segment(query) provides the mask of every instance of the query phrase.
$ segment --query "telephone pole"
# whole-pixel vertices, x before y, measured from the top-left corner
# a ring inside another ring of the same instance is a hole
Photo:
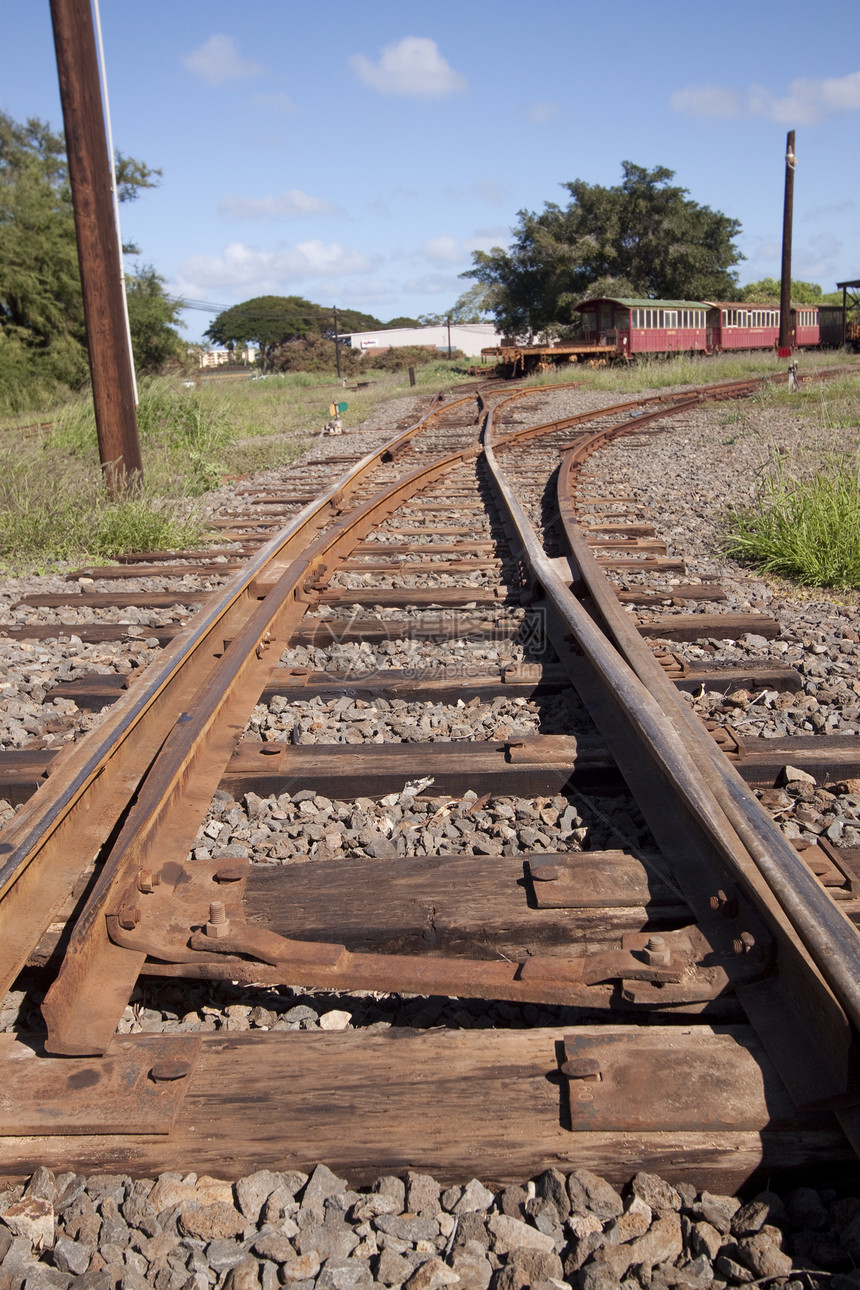
[[[780,307],[779,350],[791,350],[791,264],[794,176],[796,158],[794,150],[795,140],[795,131],[791,130],[787,135],[783,229]]]
[[[50,0],[83,296],[86,331],[100,459],[109,493],[114,498],[125,492],[143,474],[136,416],[132,362],[127,340],[119,244],[112,193],[112,161],[108,153],[97,60],[91,0]]]

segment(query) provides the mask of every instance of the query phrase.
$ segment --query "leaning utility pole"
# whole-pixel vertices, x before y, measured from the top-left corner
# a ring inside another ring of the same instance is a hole
[[[134,481],[143,477],[136,415],[132,362],[127,341],[119,245],[112,191],[112,161],[108,153],[95,42],[91,0],[50,0],[83,294],[84,312],[100,458],[110,496],[114,497],[128,490]]]
[[[796,158],[794,150],[795,133],[792,129],[787,136],[783,232],[781,276],[779,350],[791,350],[791,256],[793,209],[794,173],[796,165]]]

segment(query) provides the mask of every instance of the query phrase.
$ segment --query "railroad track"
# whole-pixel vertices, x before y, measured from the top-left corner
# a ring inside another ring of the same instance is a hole
[[[324,1161],[358,1181],[411,1164],[445,1177],[515,1180],[552,1164],[625,1177],[638,1168],[734,1186],[760,1166],[772,1171],[850,1161],[858,1143],[855,1029],[860,1013],[855,857],[824,846],[795,851],[754,797],[787,763],[833,777],[858,772],[852,741],[815,740],[816,748],[755,747],[724,728],[709,734],[680,695],[711,676],[672,653],[671,641],[777,631],[767,616],[720,613],[721,589],[705,580],[665,583],[682,570],[626,497],[591,495],[588,459],[620,433],[646,439],[707,399],[742,396],[749,384],[650,399],[546,421],[540,389],[440,401],[376,452],[307,462],[213,521],[223,545],[193,553],[149,553],[116,567],[76,571],[80,590],[31,607],[55,609],[80,639],[120,638],[128,624],[82,622],[80,611],[185,606],[189,623],[151,628],[162,649],[125,691],[114,678],[82,678],[67,689],[81,708],[115,700],[98,726],[68,748],[7,757],[5,793],[27,800],[0,835],[0,961],[4,993],[29,964],[47,979],[43,1033],[0,1039],[5,1094],[0,1166],[14,1175],[42,1163],[93,1171],[131,1160],[144,1173],[176,1168],[231,1174]],[[265,1001],[315,988],[358,1007],[387,995],[417,999],[413,1029],[119,1034],[138,980],[234,982]],[[461,1000],[460,1027],[434,1026],[451,1000]],[[721,671],[723,684],[762,682],[749,668]],[[769,668],[766,684],[791,689],[792,669]],[[461,713],[467,704],[483,717],[484,739]],[[188,591],[189,573],[214,585]]]

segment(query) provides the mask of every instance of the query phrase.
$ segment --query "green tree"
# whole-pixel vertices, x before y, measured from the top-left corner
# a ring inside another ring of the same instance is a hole
[[[73,213],[63,136],[35,117],[21,124],[0,112],[0,402],[16,409],[87,382],[86,338]],[[141,188],[154,186],[156,173],[135,159],[118,156],[121,199],[130,200]]]
[[[28,388],[51,393],[60,385],[77,386],[86,379],[87,369],[83,312],[73,217],[62,136],[51,131],[47,124],[32,118],[21,126],[5,114],[0,114],[0,337],[3,359],[0,387],[6,401],[17,407],[26,401]]]
[[[276,355],[284,346],[313,336],[334,337],[334,314],[332,308],[316,304],[298,296],[262,296],[237,304],[218,315],[204,334],[215,343],[227,347],[252,343],[259,347],[261,368],[265,371],[272,370]],[[338,334],[364,330],[372,330],[382,326],[377,319],[357,311],[338,309]]]
[[[184,353],[185,347],[176,329],[184,325],[179,319],[181,304],[170,299],[165,290],[165,280],[150,264],[137,268],[133,274],[126,276],[126,291],[132,346],[136,369],[139,374],[156,374],[172,359],[177,359]]]
[[[597,294],[673,299],[736,299],[737,275],[733,268],[743,257],[733,242],[740,231],[740,222],[689,199],[686,189],[669,184],[675,173],[662,165],[649,170],[628,161],[622,163],[623,183],[614,187],[591,185],[580,179],[563,184],[572,198],[566,208],[549,202],[542,213],[520,211],[512,247],[473,253],[473,268],[460,276],[474,278],[487,289],[498,326],[506,333],[531,334],[562,330],[574,323],[573,307],[580,299]]]
[[[415,318],[404,316],[400,316],[382,324],[382,328],[386,330],[400,328],[413,328],[421,326],[420,321]]]
[[[825,293],[820,285],[800,280],[792,279],[791,286],[791,301],[796,304],[841,304],[842,298],[840,291]],[[750,283],[740,288],[740,299],[753,303],[764,303],[779,302],[781,297],[781,282],[773,277],[767,277],[756,282]]]

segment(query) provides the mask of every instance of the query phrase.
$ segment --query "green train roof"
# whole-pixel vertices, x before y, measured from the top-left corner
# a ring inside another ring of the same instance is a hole
[[[604,302],[616,304],[631,308],[708,308],[707,304],[701,301],[653,299],[647,298],[620,298],[598,297],[596,298],[588,298],[578,303],[575,307],[580,308],[585,304]]]

